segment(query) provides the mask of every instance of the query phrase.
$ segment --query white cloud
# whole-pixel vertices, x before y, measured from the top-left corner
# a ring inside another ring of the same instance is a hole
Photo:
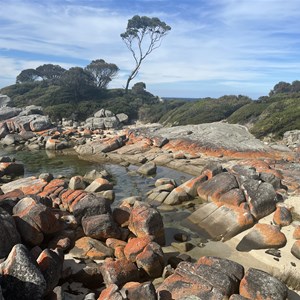
[[[272,81],[279,79],[284,81],[295,80],[299,66],[299,43],[294,34],[299,35],[300,15],[298,0],[283,1],[279,0],[217,0],[203,7],[197,0],[190,8],[192,16],[183,18],[179,11],[163,11],[163,5],[156,5],[156,10],[140,11],[140,15],[158,16],[172,27],[170,34],[164,39],[160,48],[151,54],[143,64],[137,80],[146,82],[148,86],[162,87],[162,83],[168,84],[175,83],[177,90],[182,83],[182,90],[186,89],[183,84],[199,82],[215,81],[216,86],[241,86],[262,91],[265,85],[266,94],[272,86],[267,86]],[[121,40],[120,33],[125,30],[128,18],[132,17],[131,12],[114,8],[100,7],[102,2],[108,5],[109,1],[97,2],[97,8],[94,1],[84,1],[82,6],[76,1],[44,3],[37,4],[27,1],[12,0],[1,3],[0,30],[0,45],[8,51],[5,57],[0,58],[1,70],[0,87],[7,83],[7,78],[14,78],[24,67],[31,68],[49,62],[46,57],[62,66],[67,57],[70,67],[72,58],[75,62],[101,58],[117,64],[121,70],[119,77],[111,83],[112,87],[124,85],[127,76],[134,64],[133,58]],[[8,57],[9,50],[24,51],[34,54],[27,57]],[[175,3],[185,9],[187,3]],[[151,1],[145,0],[148,6]],[[160,0],[158,2],[169,2]]]

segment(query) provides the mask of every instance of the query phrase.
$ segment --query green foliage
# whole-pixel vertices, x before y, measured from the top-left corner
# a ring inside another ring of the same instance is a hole
[[[224,96],[217,99],[207,98],[192,102],[187,102],[183,105],[178,108],[176,108],[165,114],[160,120],[163,124],[178,125],[196,124],[213,122],[218,121],[225,119],[229,116],[236,110],[251,101],[251,99],[247,97],[243,96]]]
[[[119,69],[116,64],[106,62],[102,59],[96,59],[98,60],[93,60],[90,64],[86,66],[85,70],[89,72],[92,75],[94,84],[97,87],[103,89],[103,88],[107,88],[108,83],[116,76],[119,70]]]
[[[245,124],[250,125],[250,132],[254,134],[256,137],[261,138],[270,134],[275,138],[282,137],[283,133],[289,130],[300,129],[300,93],[276,93],[272,96],[268,97],[261,97],[260,100],[253,102],[242,107],[236,111],[228,118],[228,122],[233,123]]]
[[[55,121],[60,120],[63,118],[70,118],[74,112],[76,110],[74,105],[69,103],[62,103],[64,104],[59,104],[46,107],[44,110],[45,114],[49,115],[50,118]]]
[[[16,83],[23,83],[32,82],[36,81],[39,77],[39,73],[34,69],[26,69],[22,71],[21,72],[16,78]]]
[[[251,129],[251,133],[253,133],[256,137],[260,138],[265,136],[271,134],[276,138],[283,137],[284,132],[296,129],[300,129],[300,98],[299,97],[295,98],[287,99],[281,101],[277,101],[271,104],[263,111],[258,120]]]

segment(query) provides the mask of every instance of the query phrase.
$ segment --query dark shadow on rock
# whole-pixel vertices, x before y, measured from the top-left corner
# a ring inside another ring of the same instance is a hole
[[[5,300],[41,300],[43,296],[43,295],[38,293],[42,290],[41,289],[38,285],[31,282],[28,282],[22,281],[15,277],[10,275],[6,275],[1,277],[1,284],[2,294]]]

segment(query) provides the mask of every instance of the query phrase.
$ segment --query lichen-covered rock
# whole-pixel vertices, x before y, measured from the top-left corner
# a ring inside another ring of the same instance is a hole
[[[50,293],[57,285],[60,279],[62,273],[63,265],[63,255],[61,255],[55,251],[48,249],[44,249],[37,259],[37,262],[42,273],[46,281],[46,285],[47,285],[45,293],[46,294]]]
[[[189,200],[190,198],[189,194],[187,193],[185,189],[180,186],[178,186],[171,191],[164,200],[164,204],[171,205],[176,205]]]
[[[263,224],[257,223],[259,224],[255,224],[248,234],[246,234],[237,246],[237,250],[242,251],[247,251],[255,249],[263,249],[276,248],[280,248],[285,246],[287,242],[285,235],[280,231],[279,227],[273,225],[267,224]]]
[[[0,265],[1,273],[2,273],[1,280],[2,294],[3,292],[4,299],[10,300],[17,299],[31,300],[34,299],[42,299],[43,296],[46,290],[46,283],[45,279],[36,262],[31,255],[25,246],[21,244],[16,244],[12,249],[9,255],[5,261]]]
[[[98,300],[124,300],[120,291],[117,285],[115,284],[109,284],[101,293],[99,297],[98,296]]]
[[[104,282],[107,286],[110,284],[115,284],[119,287],[130,281],[138,281],[139,277],[138,269],[134,263],[129,261],[126,259],[119,259],[115,260],[111,259],[106,259],[102,265],[101,264],[100,270],[102,274]]]
[[[268,299],[277,300],[285,300],[287,297],[287,287],[281,281],[265,272],[254,268],[249,268],[245,275],[240,284],[240,295],[250,299],[257,300],[270,300]]]
[[[130,214],[128,229],[138,237],[153,236],[153,241],[154,241],[161,245],[165,245],[165,234],[164,227],[161,215],[160,215],[159,211],[140,202],[136,202]]]
[[[82,218],[82,225],[85,235],[96,239],[103,240],[104,240],[108,238],[117,238],[117,239],[121,237],[121,233],[120,229],[109,214],[100,214],[102,215],[91,216]]]
[[[198,226],[206,231],[212,238],[225,241],[228,240],[239,233],[253,226],[254,222],[253,218],[250,212],[247,207],[238,207],[221,203],[212,203],[206,203],[200,207],[187,218],[187,220]]]
[[[249,179],[242,183],[242,188],[245,194],[246,200],[249,205],[250,210],[252,215],[258,220],[266,216],[275,211],[276,207],[276,193],[273,187],[270,183],[265,182],[261,182],[253,179]]]
[[[152,241],[152,238],[149,236],[144,236],[146,237],[131,238],[125,246],[124,251],[125,256],[127,260],[134,262],[136,261],[136,258],[138,254],[142,252],[147,245]]]
[[[138,267],[138,268],[142,269],[146,272],[149,277],[153,278],[157,278],[161,276],[164,268],[164,255],[161,248],[158,244],[154,242],[150,242],[143,250],[143,251],[136,256],[136,263]]]
[[[23,240],[32,245],[39,245],[43,240],[45,235],[53,234],[61,230],[62,228],[61,224],[51,209],[42,204],[31,203],[27,208],[17,212],[14,216],[17,227]]]
[[[158,287],[157,291],[161,299],[171,300],[172,299],[179,300],[184,299],[189,296],[196,296],[202,299],[224,299],[225,296],[229,297],[232,294],[238,291],[238,285],[237,280],[233,280],[234,274],[230,277],[218,269],[205,264],[195,264],[187,262],[180,262],[177,267],[173,275],[166,278],[162,284]]]
[[[149,281],[141,283],[137,282],[129,282],[125,284],[122,288],[122,291],[127,295],[128,299],[133,300],[140,300],[144,299],[151,300],[157,300],[157,296],[154,285],[150,282]]]
[[[108,190],[112,190],[113,189],[113,185],[107,179],[101,178],[96,178],[90,185],[86,187],[85,191],[88,192],[92,193],[97,192]]]
[[[278,225],[283,226],[287,226],[291,224],[293,220],[292,215],[290,211],[287,207],[283,206],[278,206],[276,209],[276,210],[273,217],[273,222]]]
[[[241,189],[235,188],[234,188],[224,194],[219,198],[219,202],[229,204],[229,205],[240,206],[240,204],[246,201],[244,194]]]
[[[197,190],[198,196],[206,201],[209,201],[218,202],[218,201],[222,195],[226,193],[232,189],[237,188],[239,187],[235,177],[234,175],[226,172],[224,172],[216,175],[209,180],[205,181],[201,184],[199,186]]]
[[[0,258],[3,258],[7,256],[13,247],[15,245],[21,242],[21,239],[16,227],[13,217],[11,215],[1,208],[0,209]]]
[[[76,219],[77,219],[79,223],[83,217],[93,216],[102,214],[111,213],[110,202],[108,201],[104,198],[100,196],[92,194],[88,194],[79,201],[73,206],[73,213]]]
[[[108,257],[112,257],[113,255],[113,250],[105,245],[104,243],[95,239],[88,237],[83,237],[77,240],[76,239],[75,245],[70,251],[70,253],[73,257],[78,258],[88,259],[86,258],[94,259],[104,259]]]

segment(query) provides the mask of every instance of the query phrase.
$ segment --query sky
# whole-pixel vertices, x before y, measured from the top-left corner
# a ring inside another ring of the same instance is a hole
[[[147,90],[160,97],[190,97],[194,98],[215,97],[232,94],[237,95],[246,95],[254,99],[268,94],[275,84],[280,81],[291,82],[300,78],[300,0],[294,0],[84,0],[0,0],[0,88],[15,83],[16,76],[24,69],[35,68],[44,64],[57,64],[67,69],[77,66],[84,67],[96,59],[103,59],[107,62],[116,64],[120,70],[118,76],[110,83],[109,88],[120,88],[125,86],[127,78],[134,66],[134,59],[119,35],[126,30],[128,20],[135,15],[157,17],[173,28],[163,40],[161,46],[150,54],[144,62],[137,77],[131,83],[146,82]]]

